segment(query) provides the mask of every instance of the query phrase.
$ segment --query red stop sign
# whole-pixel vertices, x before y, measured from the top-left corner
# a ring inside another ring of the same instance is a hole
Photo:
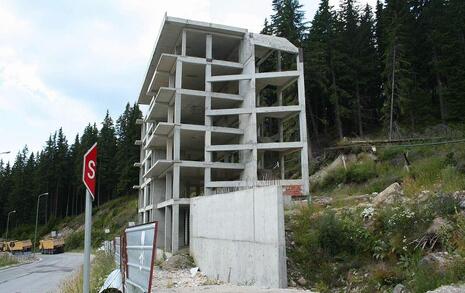
[[[95,143],[86,153],[84,156],[83,169],[83,180],[84,184],[91,195],[93,200],[95,199],[96,174],[97,158],[97,143]]]

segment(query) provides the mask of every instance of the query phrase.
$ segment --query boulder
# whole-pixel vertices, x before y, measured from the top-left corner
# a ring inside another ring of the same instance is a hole
[[[378,194],[373,198],[373,204],[375,207],[379,207],[379,206],[392,204],[401,202],[405,202],[406,200],[403,195],[403,191],[402,188],[398,182],[394,183]]]
[[[432,252],[422,258],[419,263],[420,266],[431,266],[435,267],[438,271],[443,272],[447,269],[448,266],[452,264],[452,263],[456,258],[456,256],[452,255],[451,255],[447,252]]]
[[[297,281],[297,283],[301,286],[305,286],[307,283],[306,279],[302,277],[300,277]]]
[[[461,293],[465,292],[465,285],[449,285],[445,286],[442,286],[434,290],[428,291],[425,293]]]
[[[460,209],[465,209],[465,191],[457,191],[455,193],[454,191],[453,197],[458,201]]]
[[[349,164],[357,161],[357,156],[353,154],[349,154],[349,155],[342,155],[338,156],[335,160],[325,167],[324,167],[310,177],[310,183],[312,184],[316,184],[321,182],[327,177],[330,172],[339,168],[343,167],[344,163],[343,162],[343,156],[344,156],[345,161],[346,165],[350,165]]]

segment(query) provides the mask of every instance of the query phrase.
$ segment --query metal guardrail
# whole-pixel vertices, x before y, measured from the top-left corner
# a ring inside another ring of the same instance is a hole
[[[156,255],[156,243],[158,227],[158,221],[146,224],[130,227],[125,230],[125,239],[119,244],[123,246],[121,262],[123,263],[122,269],[126,292],[132,293],[133,292],[151,292],[152,279],[154,262]]]

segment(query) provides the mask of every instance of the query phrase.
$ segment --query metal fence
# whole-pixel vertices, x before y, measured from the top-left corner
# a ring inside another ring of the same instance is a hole
[[[123,284],[126,292],[132,293],[133,292],[151,292],[153,270],[156,253],[156,243],[158,227],[158,222],[144,224],[127,228],[121,237],[115,237],[113,242],[115,262],[117,263],[120,269]]]
[[[119,268],[121,264],[121,238],[116,236],[113,242],[114,246],[114,255],[116,264],[117,264]]]

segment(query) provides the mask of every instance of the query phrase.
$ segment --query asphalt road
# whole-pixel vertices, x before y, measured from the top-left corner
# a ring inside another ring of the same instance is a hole
[[[27,264],[5,269],[0,269],[0,292],[23,293],[36,293],[58,292],[59,285],[63,279],[70,275],[82,265],[83,259],[83,253],[61,253],[63,254],[49,255],[42,255],[38,254],[40,260],[33,263]]]

